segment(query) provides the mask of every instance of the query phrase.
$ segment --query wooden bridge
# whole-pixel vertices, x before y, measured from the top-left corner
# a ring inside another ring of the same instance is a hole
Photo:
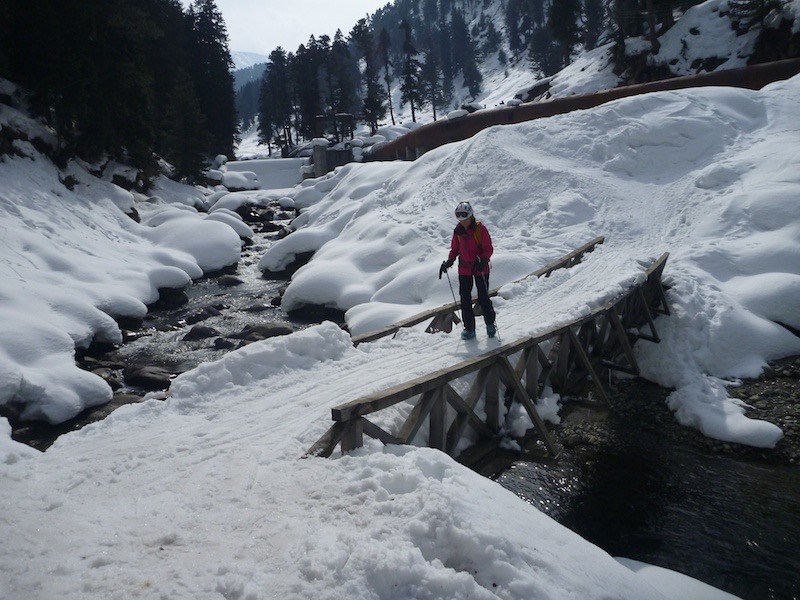
[[[670,314],[661,277],[669,254],[665,253],[646,268],[641,278],[618,298],[594,309],[587,315],[532,337],[523,337],[448,367],[334,407],[332,411],[333,426],[308,451],[308,455],[330,457],[338,445],[343,453],[362,446],[364,434],[388,444],[411,444],[427,422],[427,444],[455,456],[472,443],[465,436],[468,427],[480,436],[494,438],[502,432],[501,396],[507,409],[516,401],[527,411],[546,456],[555,457],[559,451],[534,405],[546,386],[563,396],[574,395],[590,384],[597,404],[609,405],[604,383],[610,369],[637,375],[638,369],[632,346],[638,339],[659,342],[654,320],[656,314]],[[426,331],[433,332],[451,329],[458,304],[454,303],[415,316],[378,331],[353,338],[354,345],[396,333],[400,329],[432,319]],[[413,408],[398,431],[388,432],[366,417],[403,402],[413,402]],[[572,267],[604,240],[598,238],[529,276],[546,277],[558,269]]]

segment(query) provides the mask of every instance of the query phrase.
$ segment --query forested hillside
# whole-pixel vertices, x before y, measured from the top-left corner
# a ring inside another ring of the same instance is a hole
[[[0,9],[0,76],[27,88],[31,109],[53,127],[59,138],[62,157],[81,156],[90,160],[108,156],[146,170],[155,166],[155,156],[162,156],[173,165],[175,177],[197,174],[209,156],[220,153],[231,154],[238,126],[226,28],[221,15],[213,0],[195,0],[185,13],[179,0],[82,0],[76,3],[59,0],[28,0],[24,2],[3,2]]]
[[[285,144],[322,134],[340,136],[331,116],[340,112],[358,115],[375,130],[378,122],[395,122],[398,99],[413,122],[422,108],[436,116],[478,97],[483,90],[484,75],[493,69],[524,69],[530,72],[532,82],[557,73],[581,54],[602,45],[610,45],[614,71],[623,83],[638,83],[681,75],[671,69],[673,57],[660,52],[659,37],[672,28],[682,15],[701,0],[477,0],[397,0],[358,22],[346,36],[340,30],[332,41],[328,36],[314,37],[293,52],[279,47],[272,52],[260,88],[258,104],[261,142]],[[781,19],[791,0],[729,0],[723,11],[738,34],[760,28],[759,41],[747,61],[751,64],[799,55],[800,36],[788,28],[793,19]],[[242,90],[240,109],[248,122],[255,116],[255,85]],[[714,71],[730,57],[713,55],[692,67],[695,71]],[[698,39],[696,43],[713,46],[713,41]],[[323,123],[314,117],[329,115]]]
[[[582,54],[599,46],[613,49],[609,55],[621,83],[633,83],[675,76],[671,55],[660,51],[660,39],[697,0],[395,0],[336,36],[312,36],[296,49],[274,48],[262,75],[241,88],[236,98],[226,26],[214,0],[196,0],[184,11],[180,0],[84,0],[75,4],[55,0],[0,3],[0,76],[24,87],[28,93],[29,109],[53,128],[59,140],[59,162],[77,155],[92,162],[113,158],[141,169],[143,186],[163,157],[175,178],[195,178],[217,153],[232,156],[240,123],[247,125],[259,116],[261,142],[289,146],[316,136],[342,137],[351,123],[335,115],[352,115],[375,131],[380,124],[394,124],[399,113],[405,121],[416,121],[421,112],[433,119],[480,96],[488,76],[512,70],[530,73],[531,83],[558,72]],[[759,31],[758,42],[746,57],[751,64],[799,55],[800,36],[785,15],[793,0],[729,0],[720,7],[736,32]],[[690,67],[695,71],[714,71],[729,58],[712,54]],[[15,132],[0,133],[0,153],[9,152]],[[713,41],[697,36],[696,44],[713,47]],[[253,66],[249,78],[264,66]]]

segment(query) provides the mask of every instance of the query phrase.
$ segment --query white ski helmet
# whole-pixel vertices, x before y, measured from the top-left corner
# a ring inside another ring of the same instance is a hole
[[[457,205],[455,209],[455,213],[457,218],[462,219],[469,218],[473,216],[473,210],[469,202],[463,201]]]

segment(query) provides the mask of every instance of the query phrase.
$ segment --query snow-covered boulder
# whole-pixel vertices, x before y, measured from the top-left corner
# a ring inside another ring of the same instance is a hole
[[[447,113],[447,119],[452,120],[462,118],[470,113],[465,109],[457,109]]]
[[[256,174],[251,171],[240,171],[234,172],[228,171],[223,174],[222,183],[226,188],[232,191],[255,190],[259,189],[259,182]]]

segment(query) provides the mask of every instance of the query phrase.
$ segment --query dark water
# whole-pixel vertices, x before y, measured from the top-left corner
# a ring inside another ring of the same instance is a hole
[[[194,283],[186,290],[189,302],[176,308],[151,310],[135,339],[122,345],[117,352],[128,364],[157,365],[178,372],[190,370],[202,362],[220,358],[224,352],[214,348],[213,342],[216,337],[225,337],[239,333],[246,325],[263,324],[289,325],[294,329],[302,327],[301,323],[293,324],[279,307],[272,304],[273,299],[280,296],[281,288],[287,285],[287,281],[266,279],[257,268],[258,262],[266,249],[272,236],[256,235],[253,244],[242,251],[242,256],[235,270],[227,274],[239,278],[243,283],[233,286],[220,285],[220,277],[210,277]],[[187,341],[183,339],[195,325],[215,328],[221,335],[197,341]],[[210,310],[219,314],[201,319],[202,313]]]
[[[665,443],[631,431],[631,444],[604,448],[596,452],[565,455],[553,466],[519,461],[497,478],[499,483],[613,556],[622,556],[678,571],[747,600],[787,600],[800,598],[800,469],[795,466],[764,465],[705,453]]]
[[[219,359],[232,348],[219,349],[213,344],[217,338],[224,338],[238,346],[243,343],[234,337],[246,327],[275,325],[296,331],[327,319],[342,323],[344,317],[339,311],[315,309],[287,315],[273,300],[280,298],[282,289],[288,284],[288,276],[276,279],[265,277],[258,268],[258,262],[277,234],[255,234],[253,244],[244,249],[235,270],[227,274],[242,280],[238,285],[230,286],[221,284],[225,277],[210,277],[194,283],[186,291],[189,302],[177,308],[152,310],[135,339],[124,344],[116,352],[127,364],[156,365],[178,372],[190,370],[202,362]],[[184,339],[194,325],[212,328],[220,333],[202,340],[190,341]],[[206,318],[209,310],[220,313]]]

